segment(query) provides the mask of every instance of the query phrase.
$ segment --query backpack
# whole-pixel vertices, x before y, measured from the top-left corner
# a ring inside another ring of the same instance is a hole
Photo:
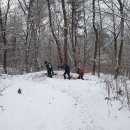
[[[52,66],[49,62],[48,66],[51,70]]]
[[[85,72],[84,69],[81,68],[79,71],[80,76],[81,75],[84,75]]]

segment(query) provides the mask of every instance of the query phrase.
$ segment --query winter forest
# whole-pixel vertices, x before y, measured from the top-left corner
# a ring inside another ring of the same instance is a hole
[[[130,44],[130,0],[0,0],[0,129],[3,130],[130,130]],[[64,76],[63,80],[63,70],[58,66],[63,66],[63,63],[69,65],[71,79],[69,80]],[[47,77],[47,67],[44,62],[48,62],[52,64],[55,75],[51,78]],[[77,79],[77,68],[81,68],[80,67],[84,69],[84,80],[80,79]],[[14,116],[14,122],[12,119]]]
[[[130,70],[129,66],[130,64],[130,56],[129,52],[130,46],[129,42],[130,18],[129,14],[130,12],[130,4],[129,0],[27,0],[19,0],[15,1],[11,0],[6,1],[1,1],[0,6],[0,57],[1,73],[11,73],[15,74],[18,73],[31,72],[35,72],[43,69],[45,60],[49,61],[53,64],[55,69],[57,69],[57,66],[63,64],[61,63],[66,63],[70,64],[73,71],[79,66],[84,67],[87,72],[92,72],[94,75],[96,71],[100,76],[100,73],[115,74],[115,78],[120,74],[129,76]]]

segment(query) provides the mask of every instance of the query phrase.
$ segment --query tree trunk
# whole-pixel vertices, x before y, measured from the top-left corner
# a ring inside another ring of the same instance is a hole
[[[86,65],[86,60],[87,50],[86,48],[87,44],[87,40],[86,42],[87,38],[87,33],[86,22],[85,15],[86,17],[85,8],[85,0],[83,0],[83,15],[84,19],[83,17],[84,23],[84,55],[83,59],[85,60],[83,62],[84,66],[85,69]]]
[[[48,7],[49,15],[49,19],[51,31],[55,41],[57,45],[58,52],[60,61],[60,65],[62,65],[63,61],[62,62],[62,57],[60,45],[57,37],[54,31],[52,23],[52,19],[50,5],[50,0],[47,0]]]
[[[2,33],[1,36],[2,34],[3,46],[3,67],[4,73],[7,73],[7,51],[6,44],[7,46],[6,32],[7,20],[7,16],[9,11],[10,5],[10,0],[8,0],[7,3],[7,9],[5,15],[5,20],[3,21],[2,17],[2,13],[1,2],[0,5],[0,25]]]
[[[115,74],[114,78],[117,78],[120,72],[121,61],[123,48],[124,36],[124,20],[123,16],[124,18],[123,4],[121,0],[118,0],[118,2],[120,6],[120,11],[121,19],[120,26],[121,38],[119,50],[117,60]]]
[[[67,25],[67,17],[65,8],[65,4],[64,0],[61,0],[62,4],[63,15],[64,19],[64,63],[68,63],[67,49],[68,44],[67,41],[68,30]]]
[[[92,70],[92,74],[95,75],[96,67],[96,59],[97,55],[98,41],[98,31],[95,25],[95,0],[93,0],[93,26],[96,38],[95,43],[94,54],[93,63]]]
[[[116,27],[115,14],[114,16],[115,13],[113,3],[111,0],[112,4],[112,11],[113,15],[112,13],[113,26],[113,31],[114,35],[113,33],[114,43],[114,62],[115,60],[116,61],[117,53],[117,41],[118,35],[116,33]],[[116,63],[116,62],[115,62],[115,63]]]
[[[75,0],[72,0],[72,50],[73,54],[74,66],[75,70],[77,67],[77,59],[76,61],[77,57],[76,49],[77,43],[77,34],[76,29],[77,31],[77,27],[76,23],[77,25],[76,20],[76,4]]]

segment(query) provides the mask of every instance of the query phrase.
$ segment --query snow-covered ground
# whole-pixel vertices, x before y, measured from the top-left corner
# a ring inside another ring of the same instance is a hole
[[[59,74],[53,78],[48,78],[43,74],[44,72],[33,73],[24,75],[14,75],[16,76],[2,75],[0,78],[0,87],[7,87],[3,92],[0,98],[0,130],[130,130],[130,111],[126,108],[118,110],[121,106],[120,102],[116,101],[112,101],[112,106],[105,101],[106,92],[102,86],[102,82],[97,77],[90,74],[86,74],[85,77],[86,80],[74,79],[70,80],[64,80],[62,75],[62,71],[57,73]],[[22,94],[17,94],[18,88],[22,88]],[[77,74],[72,74],[75,76]]]

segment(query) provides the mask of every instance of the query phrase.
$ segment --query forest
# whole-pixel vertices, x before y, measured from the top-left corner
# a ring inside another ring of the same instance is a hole
[[[130,0],[0,0],[0,130],[130,130]]]
[[[100,73],[113,74],[116,79],[120,75],[128,76],[130,79],[130,11],[130,0],[14,0],[9,0],[3,1],[1,0],[0,5],[0,73],[16,74],[20,74],[32,72],[36,72],[45,69],[44,62],[46,60],[52,63],[55,70],[58,70],[57,66],[67,62],[71,67],[71,71],[75,72],[76,68],[80,66],[84,68],[86,72],[91,72],[94,76],[96,72],[100,77]]]

